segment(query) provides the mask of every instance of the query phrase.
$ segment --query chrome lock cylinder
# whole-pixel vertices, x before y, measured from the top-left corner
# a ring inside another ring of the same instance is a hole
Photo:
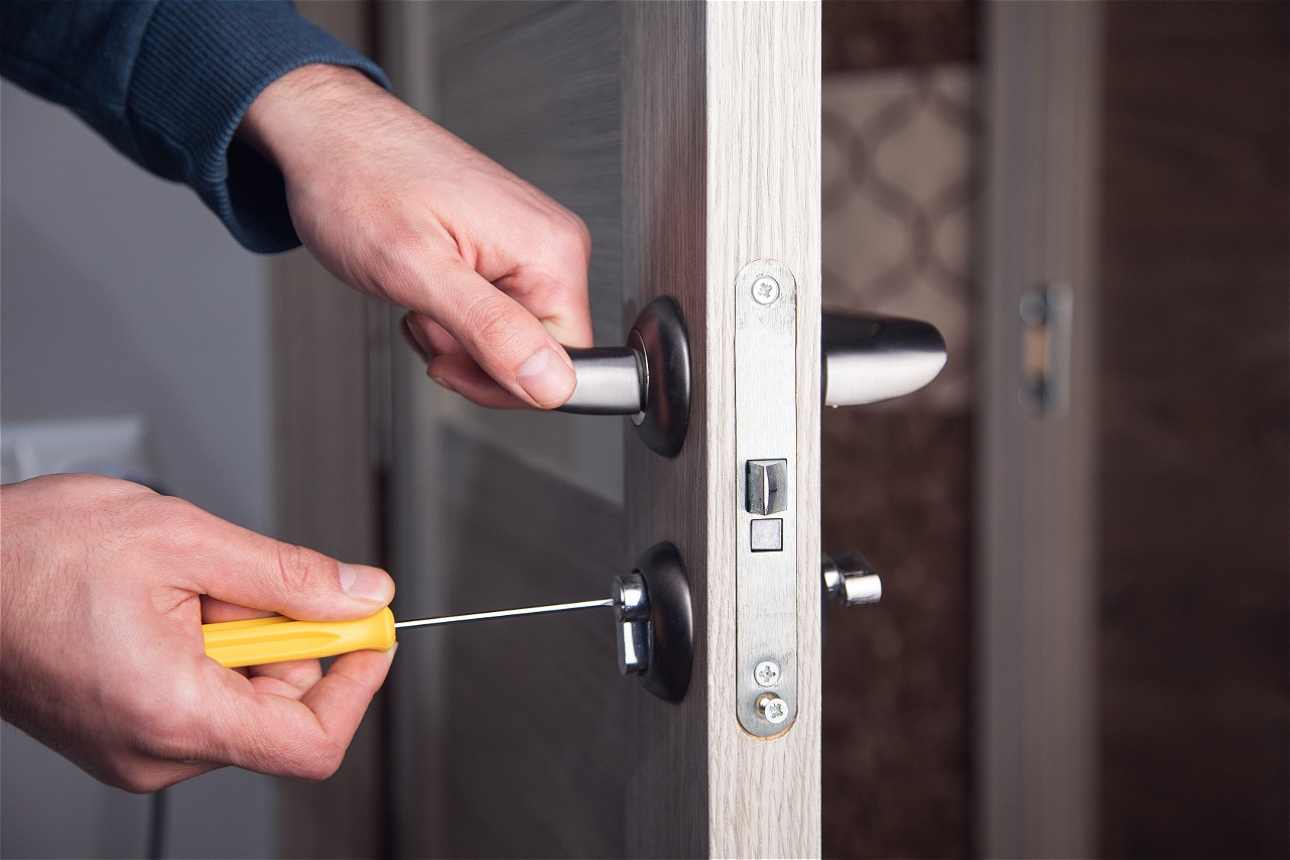
[[[684,698],[690,681],[693,658],[693,621],[690,590],[684,564],[676,545],[665,542],[652,546],[642,554],[633,572],[614,578],[611,595],[616,611],[615,629],[618,665],[621,675],[638,677],[643,686],[653,694],[667,701],[678,702]]]
[[[649,668],[651,631],[650,627],[648,598],[644,578],[640,573],[635,572],[614,578],[612,595],[617,616],[617,627],[616,636],[618,668],[621,675],[644,675]]]

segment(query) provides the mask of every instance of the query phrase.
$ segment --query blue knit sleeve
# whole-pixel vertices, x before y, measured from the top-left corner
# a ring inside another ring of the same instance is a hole
[[[6,0],[0,4],[0,74],[35,94],[69,107],[128,157],[159,176],[190,185],[244,247],[261,253],[285,250],[300,244],[288,216],[282,177],[275,167],[252,148],[234,140],[234,134],[253,99],[270,83],[294,68],[317,62],[359,68],[384,87],[389,85],[380,67],[299,16],[287,0]]]

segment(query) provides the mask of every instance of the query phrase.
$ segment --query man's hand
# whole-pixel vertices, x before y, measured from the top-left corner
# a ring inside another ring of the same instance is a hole
[[[262,772],[321,779],[335,772],[369,702],[386,676],[394,652],[355,652],[338,658],[324,677],[317,660],[276,664],[247,671],[225,669],[205,655],[200,624],[276,613],[312,620],[353,619],[376,612],[393,598],[394,582],[380,569],[343,564],[306,549],[274,541],[221,520],[189,504],[127,482],[84,474],[40,478],[0,488],[3,582],[0,592],[0,675],[2,716],[105,781],[135,791],[151,791],[229,763]]]
[[[355,288],[384,297],[411,311],[404,324],[437,382],[483,405],[557,407],[571,395],[575,382],[572,365],[561,345],[592,345],[586,281],[591,238],[581,219],[390,95],[355,70],[326,66],[306,66],[284,76],[264,90],[251,106],[238,133],[272,159],[284,173],[292,222],[305,245],[335,274]]]

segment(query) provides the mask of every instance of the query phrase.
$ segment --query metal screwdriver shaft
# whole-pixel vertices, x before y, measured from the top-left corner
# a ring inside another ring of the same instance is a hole
[[[595,608],[614,607],[615,601],[611,598],[592,600],[550,605],[525,607],[513,609],[491,611],[408,620],[394,623],[396,628],[405,628],[451,624],[517,616],[542,614]]]

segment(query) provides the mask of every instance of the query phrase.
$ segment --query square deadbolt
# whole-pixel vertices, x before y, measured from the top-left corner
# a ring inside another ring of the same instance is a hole
[[[746,466],[746,511],[759,516],[783,512],[787,507],[787,459],[768,459],[766,460],[748,460]]]

